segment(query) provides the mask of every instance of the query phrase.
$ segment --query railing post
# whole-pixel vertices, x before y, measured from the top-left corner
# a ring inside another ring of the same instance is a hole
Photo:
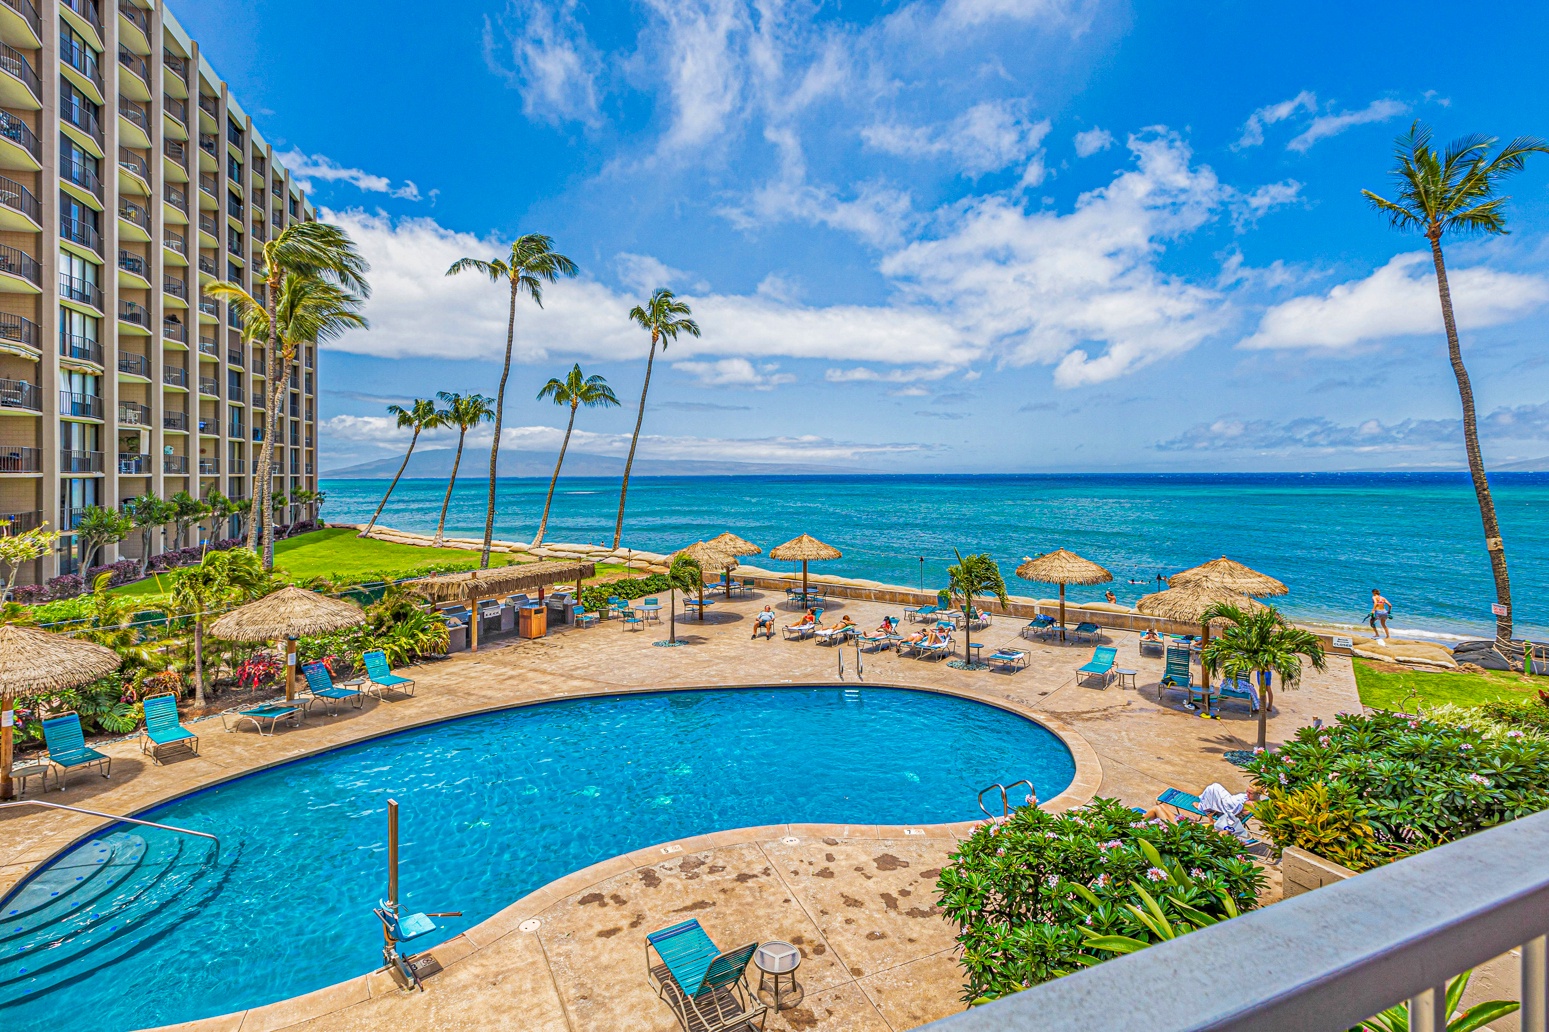
[[[1549,1032],[1549,938],[1541,936],[1523,944],[1521,952],[1521,995],[1520,1032]]]
[[[1410,999],[1408,1024],[1410,1032],[1446,1032],[1448,1016],[1446,1012],[1446,985],[1427,990]]]

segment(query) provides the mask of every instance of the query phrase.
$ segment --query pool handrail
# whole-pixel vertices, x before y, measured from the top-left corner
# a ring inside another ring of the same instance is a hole
[[[15,801],[0,802],[0,809],[24,806],[38,806],[94,816],[121,822],[156,828],[163,830],[210,839],[215,845],[217,856],[219,855],[220,841],[216,835],[134,818],[39,800],[18,800]]]

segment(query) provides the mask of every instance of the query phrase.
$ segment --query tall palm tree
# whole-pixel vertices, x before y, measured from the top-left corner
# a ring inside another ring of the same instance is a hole
[[[689,316],[691,312],[688,304],[678,300],[670,290],[658,288],[644,305],[636,305],[629,313],[628,317],[650,333],[651,344],[636,422],[623,475],[618,513],[612,547],[616,550],[620,544],[629,479],[641,429],[655,352],[659,341],[664,352],[668,343],[676,339],[680,332],[698,338],[701,329]]]
[[[547,495],[539,529],[533,541],[534,547],[541,544],[546,530],[552,499],[573,428],[578,408],[582,405],[589,407],[619,406],[619,402],[604,378],[599,375],[585,376],[577,362],[564,379],[552,378],[541,388],[537,396],[538,400],[549,398],[557,405],[570,405],[570,414],[565,435]]]
[[[242,337],[250,343],[268,339],[270,348],[265,361],[270,393],[265,409],[265,431],[255,478],[255,497],[261,497],[269,488],[281,401],[288,378],[287,369],[302,343],[320,344],[352,328],[367,328],[367,321],[358,313],[363,297],[330,280],[301,272],[287,272],[279,281],[278,289],[265,289],[265,303],[259,303],[238,285],[222,281],[208,285],[204,292],[235,304],[243,320]],[[249,532],[248,546],[257,549],[261,534],[266,570],[273,567],[273,524],[260,507],[254,510]]]
[[[1396,200],[1388,200],[1369,190],[1361,191],[1374,208],[1387,217],[1395,230],[1421,232],[1430,244],[1451,364],[1462,404],[1465,447],[1501,611],[1497,615],[1497,648],[1511,646],[1513,623],[1507,559],[1479,444],[1473,392],[1461,353],[1441,244],[1446,233],[1506,235],[1505,202],[1510,198],[1496,194],[1503,181],[1524,168],[1527,154],[1549,152],[1549,141],[1531,137],[1517,137],[1491,157],[1496,138],[1474,134],[1456,140],[1440,155],[1431,147],[1432,131],[1417,120],[1395,143],[1395,166],[1391,173],[1397,188]]]
[[[466,396],[451,392],[442,391],[437,394],[447,405],[439,414],[439,425],[447,427],[457,427],[459,431],[458,441],[448,485],[432,547],[442,547],[447,512],[457,477],[466,434],[469,430],[494,417],[490,398],[476,393]]]
[[[408,408],[395,404],[387,406],[387,412],[397,417],[396,424],[398,429],[411,428],[412,432],[411,440],[404,459],[367,526],[357,536],[363,538],[368,536],[401,477],[411,457],[419,436],[423,430],[441,426],[442,413],[436,409],[433,401],[426,399],[415,399]]]
[[[480,565],[481,570],[489,567],[495,507],[498,454],[502,430],[504,398],[511,362],[517,301],[525,293],[541,308],[543,284],[556,282],[560,275],[575,277],[578,269],[571,259],[553,250],[552,238],[541,234],[525,234],[512,243],[509,258],[497,258],[487,261],[465,257],[459,259],[450,266],[446,275],[474,272],[484,274],[494,283],[508,282],[510,294],[507,338],[502,372],[498,387],[494,417],[494,434],[491,448],[486,521]]]
[[[993,596],[1004,606],[1010,603],[999,567],[988,553],[964,557],[954,548],[957,564],[947,568],[949,591],[963,612],[965,634],[964,661],[971,661],[971,627],[973,604],[976,597]]]
[[[1267,714],[1273,706],[1272,676],[1278,676],[1282,685],[1291,688],[1297,686],[1302,672],[1302,656],[1319,672],[1325,668],[1325,653],[1320,639],[1314,634],[1291,625],[1275,608],[1267,607],[1250,613],[1233,604],[1223,603],[1211,607],[1201,616],[1204,624],[1222,617],[1231,624],[1201,650],[1201,663],[1208,672],[1232,677],[1257,676],[1262,690],[1259,708],[1258,748],[1266,748]]]

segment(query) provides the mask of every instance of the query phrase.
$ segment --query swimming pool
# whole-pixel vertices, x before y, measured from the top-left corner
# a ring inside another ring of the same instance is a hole
[[[8,1032],[118,1032],[245,1009],[329,985],[379,967],[381,935],[371,908],[385,891],[385,801],[401,803],[401,894],[409,910],[463,910],[417,949],[454,936],[550,881],[600,860],[659,842],[717,830],[778,823],[940,823],[977,817],[976,792],[990,782],[1029,778],[1046,800],[1070,785],[1076,769],[1070,751],[1047,728],[1001,709],[956,697],[898,688],[792,688],[677,691],[557,701],[453,720],[372,740],[246,776],[158,807],[141,817],[219,836],[219,856],[204,840],[127,824],[100,835],[39,871],[0,906],[0,1026]]]

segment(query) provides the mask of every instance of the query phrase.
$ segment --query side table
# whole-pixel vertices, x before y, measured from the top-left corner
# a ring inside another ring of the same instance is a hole
[[[757,994],[763,994],[766,978],[773,978],[772,992],[775,1010],[779,1012],[782,996],[780,979],[784,977],[790,981],[783,993],[788,996],[797,990],[795,974],[801,960],[800,951],[791,943],[777,940],[764,943],[758,947],[753,956],[753,962],[760,972]]]

